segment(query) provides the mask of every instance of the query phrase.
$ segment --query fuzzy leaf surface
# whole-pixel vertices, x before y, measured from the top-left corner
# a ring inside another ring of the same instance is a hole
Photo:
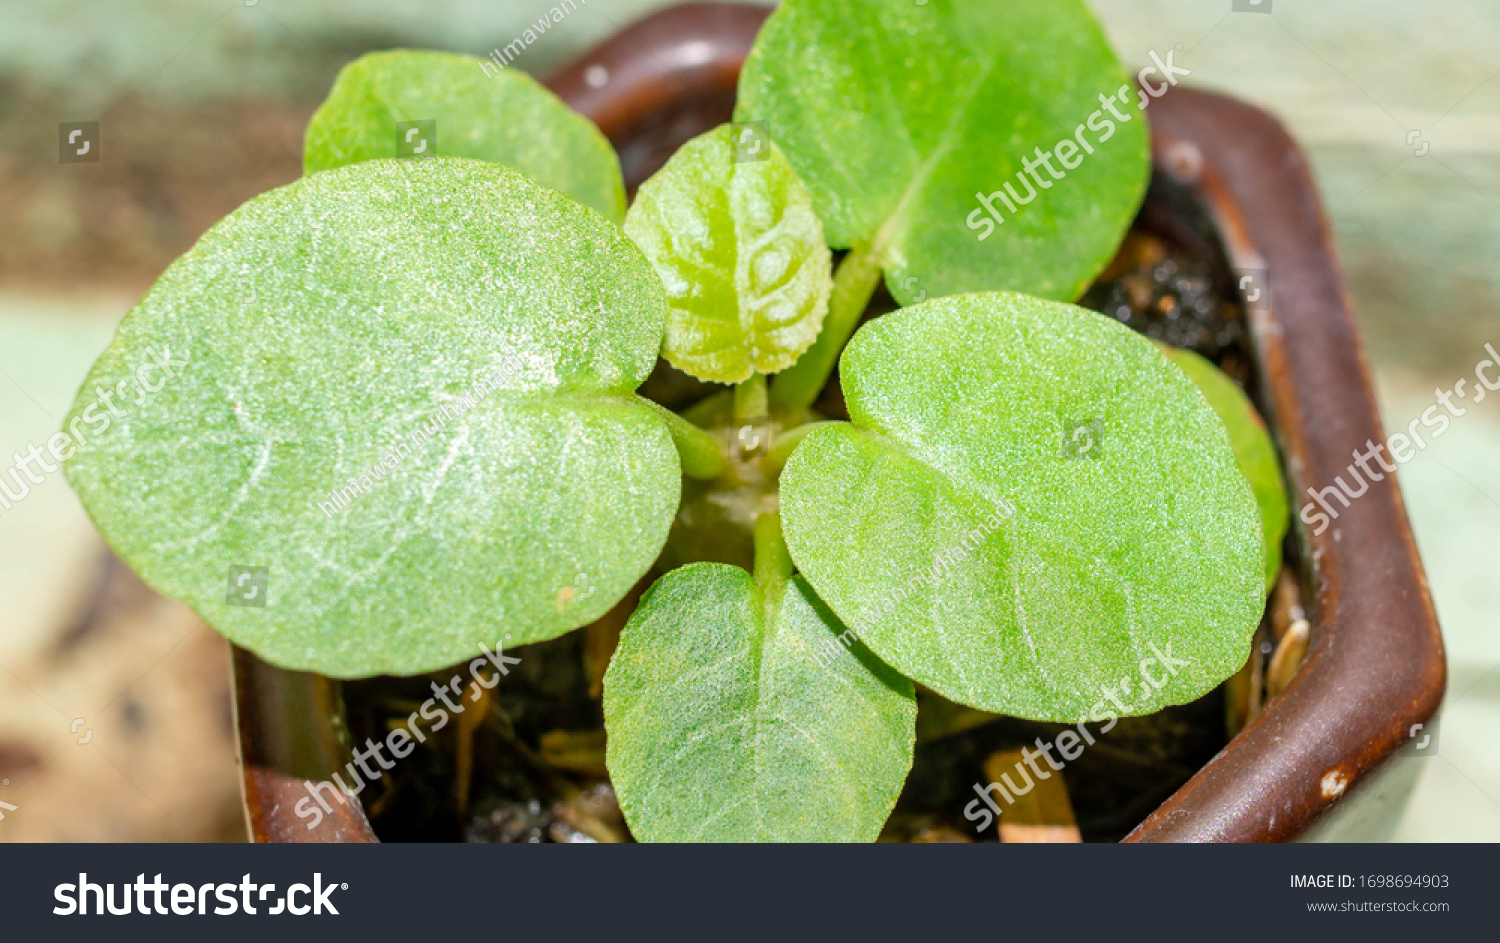
[[[913,759],[916,705],[912,683],[872,657],[862,645],[836,642],[826,666],[815,655],[845,631],[802,578],[792,577],[780,601],[768,607],[752,577],[738,566],[698,562],[667,573],[648,592],[625,629],[606,676],[604,700],[608,769],[633,834],[645,841],[873,841],[898,798]]]
[[[1082,0],[1025,3],[979,0],[785,0],[763,26],[741,75],[735,120],[764,122],[809,191],[833,248],[873,247],[892,294],[902,304],[962,292],[1009,289],[1061,300],[1075,299],[1110,258],[1139,206],[1149,175],[1148,130],[1132,84]],[[1013,212],[997,202],[1004,221],[985,233],[979,196],[999,192],[1008,181],[1020,199]],[[1065,141],[1064,150],[1029,177],[1023,165]],[[1113,100],[1124,122],[1105,112],[1100,97],[1121,94]]]
[[[866,323],[843,353],[839,373],[852,422],[816,430],[801,443],[781,475],[782,514],[791,558],[829,606],[886,663],[951,700],[1010,716],[1068,722],[1103,715],[1109,690],[1121,699],[1120,715],[1142,714],[1200,696],[1243,665],[1263,604],[1261,525],[1253,496],[1238,466],[1223,425],[1190,380],[1145,338],[1093,312],[1018,294],[963,295],[913,306]]]
[[[705,380],[737,384],[757,372],[771,374],[788,367],[814,342],[825,315],[832,284],[829,251],[806,190],[780,151],[770,144],[759,160],[737,161],[731,126],[723,126],[689,141],[641,188],[626,217],[625,230],[653,263],[668,292],[668,317],[663,356],[677,368]]]
[[[440,158],[420,161],[370,161],[310,176],[250,201],[206,233],[127,316],[78,395],[72,419],[89,441],[66,465],[69,478],[106,539],[154,588],[186,602],[220,632],[277,665],[343,677],[432,670],[478,654],[479,643],[517,645],[550,638],[602,616],[646,571],[663,545],[679,497],[679,459],[661,419],[634,392],[654,365],[664,326],[664,298],[651,267],[621,231],[588,209],[506,167],[471,160]],[[153,350],[185,363],[171,380],[145,374],[159,389],[133,397],[99,429],[96,388],[130,384]],[[230,567],[268,569],[260,605],[231,602]]]
[[[1267,588],[1273,585],[1281,568],[1283,539],[1289,525],[1289,503],[1275,445],[1264,422],[1246,393],[1235,381],[1197,353],[1183,348],[1171,348],[1166,353],[1198,386],[1209,403],[1225,424],[1239,464],[1254,493],[1260,514],[1265,544],[1265,572]]]
[[[397,158],[401,123],[434,121],[437,140],[429,143],[440,157],[465,157],[508,165],[547,187],[563,192],[618,224],[624,219],[625,195],[618,156],[597,127],[519,69],[508,68],[486,75],[483,58],[424,49],[370,52],[342,68],[328,96],[310,120],[305,139],[304,166],[308,173],[377,158]]]

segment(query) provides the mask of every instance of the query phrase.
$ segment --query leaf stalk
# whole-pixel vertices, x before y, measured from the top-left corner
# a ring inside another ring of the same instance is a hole
[[[697,479],[713,479],[721,473],[727,463],[726,447],[713,434],[694,425],[682,417],[658,404],[643,398],[662,419],[678,452],[683,474]]]
[[[779,511],[769,510],[761,513],[756,519],[754,526],[754,579],[768,610],[772,611],[779,605],[787,584],[795,568],[784,538]]]
[[[766,375],[756,371],[747,379],[736,385],[734,392],[734,419],[745,420],[758,418],[768,415],[768,401]]]
[[[843,259],[836,270],[827,314],[821,332],[813,344],[792,366],[778,374],[770,389],[770,405],[778,413],[808,410],[826,384],[846,343],[858,325],[882,274],[883,262],[877,251],[868,246],[855,246]]]

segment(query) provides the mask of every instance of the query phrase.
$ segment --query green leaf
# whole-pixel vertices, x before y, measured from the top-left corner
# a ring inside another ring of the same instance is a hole
[[[839,363],[851,423],[814,430],[794,452],[780,478],[787,544],[800,570],[831,608],[886,663],[945,697],[979,709],[1042,720],[1072,722],[1106,713],[1141,714],[1198,697],[1243,665],[1263,606],[1261,529],[1254,501],[1221,422],[1189,379],[1146,339],[1095,312],[1013,294],[978,294],[926,302],[871,321],[856,334]]]
[[[791,578],[780,601],[768,605],[755,581],[740,567],[700,562],[667,573],[648,591],[626,628],[604,679],[608,770],[633,834],[644,841],[873,841],[893,807],[912,763],[916,708],[912,684],[875,660],[862,646],[837,640],[844,629],[799,576]]]
[[[550,638],[602,616],[646,571],[662,547],[679,498],[680,466],[670,436],[650,405],[632,393],[653,368],[664,328],[664,298],[651,267],[618,228],[571,200],[497,164],[443,158],[419,161],[372,161],[313,175],[249,202],[209,231],[129,314],[77,397],[71,427],[87,433],[87,445],[68,464],[68,476],[109,543],[156,589],[186,602],[224,635],[278,665],[339,676],[422,672],[476,656],[479,643],[516,645]],[[95,432],[96,391],[130,378],[152,350],[188,363],[155,392],[138,396]],[[234,605],[227,591],[229,567],[268,568],[263,604]]]
[[[809,190],[830,242],[835,248],[871,249],[882,263],[891,293],[902,304],[960,292],[1005,288],[1067,301],[1076,297],[1113,255],[1144,194],[1149,173],[1148,132],[1131,84],[1082,0],[1025,3],[984,0],[785,0],[764,24],[741,75],[736,121],[763,121]],[[1011,212],[998,203],[1003,223],[996,225],[977,198],[1001,190],[1006,181],[1025,200],[1022,160],[1036,161],[1035,147],[1047,152],[1063,141],[1072,141],[1030,185],[1035,198]],[[1127,97],[1113,100],[1126,122],[1112,118],[1099,101],[1124,89]]]
[[[1204,358],[1189,349],[1164,348],[1167,354],[1198,386],[1210,405],[1224,422],[1239,465],[1253,491],[1260,514],[1265,544],[1265,574],[1267,588],[1274,584],[1281,567],[1283,539],[1289,525],[1289,505],[1275,446],[1263,420],[1246,394],[1237,383]]]
[[[397,147],[410,122],[434,122],[436,141],[428,141],[423,156],[467,157],[513,167],[545,186],[567,194],[617,224],[624,219],[625,196],[619,161],[612,147],[598,128],[520,70],[508,68],[497,71],[489,61],[471,56],[424,50],[396,50],[370,53],[342,68],[327,98],[311,118],[306,134],[304,164],[309,173],[372,159],[405,156]],[[420,146],[426,136],[419,128],[411,146]]]
[[[625,230],[653,263],[668,292],[668,321],[663,356],[674,366],[700,379],[738,384],[756,372],[770,374],[789,367],[815,340],[824,317],[831,288],[830,254],[806,190],[778,149],[771,145],[754,160],[739,160],[727,124],[687,142],[641,189],[626,218]]]

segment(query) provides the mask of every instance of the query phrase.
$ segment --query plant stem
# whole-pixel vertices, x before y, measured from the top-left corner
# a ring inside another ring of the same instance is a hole
[[[727,458],[724,448],[716,437],[673,412],[653,402],[641,398],[643,402],[647,402],[663,420],[678,451],[683,474],[693,478],[710,479],[717,477],[727,464]]]
[[[774,439],[762,463],[763,473],[772,480],[778,476],[793,452],[807,434],[818,428],[833,425],[836,421],[830,420],[805,423],[782,433]]]
[[[747,420],[766,416],[768,412],[767,384],[765,375],[756,371],[746,380],[736,385],[734,392],[734,410],[733,415],[736,420]]]
[[[783,536],[779,511],[770,510],[759,513],[754,525],[754,578],[768,611],[779,605],[787,583],[795,568]]]
[[[821,332],[813,344],[792,366],[778,374],[770,390],[770,404],[780,413],[805,410],[811,406],[826,383],[845,345],[859,323],[882,273],[882,260],[871,247],[856,247],[850,250],[836,270],[828,310]]]

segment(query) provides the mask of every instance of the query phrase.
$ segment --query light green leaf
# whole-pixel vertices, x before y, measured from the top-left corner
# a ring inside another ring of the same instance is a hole
[[[1240,467],[1251,487],[1260,513],[1265,544],[1265,574],[1267,588],[1274,584],[1281,567],[1283,539],[1289,524],[1289,504],[1275,447],[1263,420],[1246,394],[1239,385],[1210,362],[1191,350],[1179,348],[1164,348],[1167,354],[1198,386],[1209,403],[1225,424]]]
[[[782,513],[792,559],[825,601],[886,663],[948,698],[983,710],[1036,719],[1071,722],[1107,713],[1141,714],[1198,697],[1243,665],[1263,604],[1261,529],[1256,508],[1221,422],[1189,379],[1146,339],[1095,312],[1013,294],[978,294],[926,302],[869,322],[856,334],[839,363],[851,423],[816,429],[795,451],[781,476]]]
[[[806,191],[778,149],[770,145],[753,160],[738,160],[729,125],[690,140],[641,189],[625,220],[626,231],[656,267],[668,293],[668,321],[663,355],[672,365],[703,380],[738,384],[757,371],[768,374],[787,368],[812,344],[823,321],[832,284],[829,251]]]
[[[1082,0],[1025,3],[982,0],[785,0],[765,23],[741,75],[736,121],[763,121],[809,190],[831,245],[873,251],[894,297],[903,304],[959,292],[1005,288],[1062,300],[1074,299],[1111,257],[1141,201],[1149,174],[1146,122],[1135,100],[1136,93]],[[1009,183],[1026,203],[1009,210],[997,202],[1003,223],[997,224],[978,201]],[[1023,163],[1072,141],[1036,171],[1039,181],[1023,176]],[[1125,91],[1113,104],[1127,121],[1113,118],[1099,100]]]
[[[210,230],[127,317],[79,393],[70,427],[87,434],[87,444],[68,464],[68,476],[109,543],[154,587],[189,604],[220,632],[278,665],[339,676],[422,672],[478,655],[478,643],[516,645],[550,638],[600,617],[645,573],[663,545],[679,497],[679,462],[667,429],[635,389],[653,368],[664,327],[664,298],[651,267],[619,229],[578,204],[500,165],[441,158],[422,161],[372,161],[313,175],[252,200]],[[186,363],[154,393],[142,393],[97,427],[96,388],[127,383],[152,350]],[[230,567],[267,568],[265,590],[246,606],[230,601]]]
[[[877,661],[857,642],[837,640],[844,630],[800,577],[792,577],[781,600],[768,606],[754,580],[740,567],[700,562],[667,573],[648,592],[625,629],[605,677],[604,700],[608,770],[633,834],[645,841],[872,841],[893,808],[913,759],[916,706],[912,684]]]
[[[624,219],[625,196],[619,161],[612,147],[597,127],[519,69],[498,69],[487,60],[452,53],[418,50],[372,52],[343,67],[328,97],[311,118],[306,134],[304,162],[308,174],[369,159],[406,157],[397,144],[415,122],[434,122],[432,129],[417,128],[409,148],[427,145],[418,156],[468,157],[514,167],[540,184],[567,194],[618,224]],[[436,140],[427,140],[429,130],[435,130]]]

